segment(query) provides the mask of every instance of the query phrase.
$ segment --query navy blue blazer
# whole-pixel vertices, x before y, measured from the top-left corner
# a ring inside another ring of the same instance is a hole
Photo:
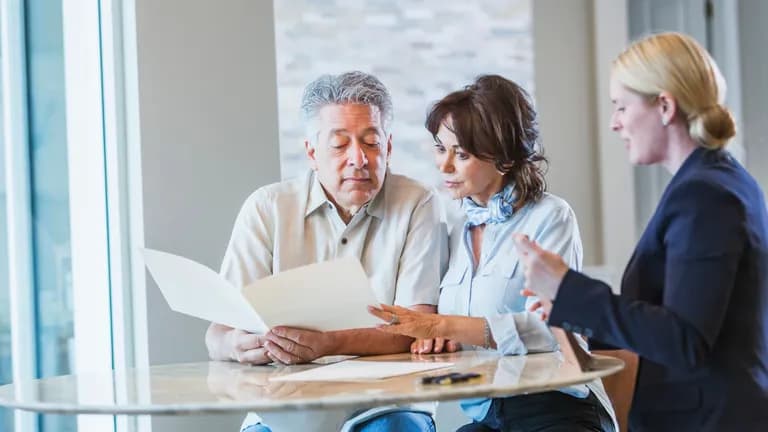
[[[566,274],[554,303],[549,323],[590,337],[593,342],[633,351],[640,356],[639,369],[629,422],[631,431],[768,431],[768,215],[762,191],[753,178],[726,152],[699,148],[688,157],[671,181],[638,244],[623,276],[621,296],[613,295],[608,285],[571,270]]]

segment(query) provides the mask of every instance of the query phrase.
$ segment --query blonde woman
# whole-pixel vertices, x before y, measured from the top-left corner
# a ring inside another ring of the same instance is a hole
[[[610,86],[614,109],[611,126],[622,138],[632,164],[659,164],[674,174],[625,271],[620,295],[613,295],[609,286],[571,269],[561,258],[522,235],[516,237],[526,270],[526,287],[551,306],[548,324],[589,334],[592,341],[635,352],[640,358],[635,392],[629,420],[631,431],[763,431],[768,423],[768,217],[763,191],[743,167],[722,149],[735,133],[734,120],[724,105],[724,84],[715,63],[703,48],[688,36],[676,33],[663,33],[647,37],[629,46],[613,63]]]

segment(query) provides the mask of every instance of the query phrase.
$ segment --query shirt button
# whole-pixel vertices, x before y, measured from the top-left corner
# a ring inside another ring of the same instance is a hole
[[[563,322],[561,328],[566,331],[571,331],[571,324],[568,322]]]
[[[342,238],[341,240],[341,244],[343,245],[347,244],[348,241],[347,238]]]

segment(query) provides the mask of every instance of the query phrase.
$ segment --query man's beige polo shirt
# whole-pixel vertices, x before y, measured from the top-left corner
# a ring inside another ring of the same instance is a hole
[[[221,274],[237,287],[245,286],[256,280],[291,268],[341,257],[357,257],[371,280],[372,287],[379,302],[404,306],[420,304],[437,304],[440,280],[447,261],[447,236],[445,226],[441,224],[437,198],[433,193],[414,180],[387,172],[382,190],[354,216],[348,225],[344,224],[313,172],[309,171],[303,178],[272,184],[256,190],[245,202],[236,220],[230,242],[222,264]]]
[[[269,185],[256,190],[244,203],[237,218],[220,273],[237,287],[245,286],[258,279],[296,267],[340,257],[358,257],[370,280],[378,302],[408,307],[419,304],[437,305],[441,277],[447,264],[447,231],[441,220],[437,196],[414,180],[387,172],[383,186],[379,193],[345,225],[314,175],[311,170],[305,177]],[[346,430],[368,418],[398,409],[412,409],[434,412],[434,404],[416,404],[407,406],[388,405],[367,410],[346,423],[342,430]],[[242,428],[261,421],[256,414],[249,413]]]

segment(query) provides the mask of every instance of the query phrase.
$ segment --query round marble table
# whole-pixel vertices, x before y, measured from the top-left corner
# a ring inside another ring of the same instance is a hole
[[[585,382],[617,372],[624,367],[623,361],[610,357],[594,356],[590,372],[582,372],[578,366],[564,361],[561,354],[550,353],[521,356],[500,356],[492,352],[478,351],[465,351],[451,354],[420,355],[402,354],[361,358],[366,361],[452,362],[451,368],[378,380],[350,382],[281,382],[269,381],[273,377],[318,366],[313,364],[290,366],[250,366],[227,362],[202,362],[151,366],[148,370],[134,369],[118,372],[68,375],[0,386],[0,406],[37,412],[79,414],[185,414],[245,411],[292,411],[310,409],[360,408],[396,403],[460,399],[471,397],[490,397],[539,392]],[[448,385],[421,385],[420,376],[447,373],[452,371],[477,372],[483,376],[471,382]]]

